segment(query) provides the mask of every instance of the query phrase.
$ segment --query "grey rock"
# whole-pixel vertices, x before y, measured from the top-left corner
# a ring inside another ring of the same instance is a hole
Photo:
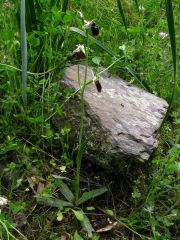
[[[92,161],[103,167],[116,172],[123,172],[127,170],[130,165],[134,165],[138,162],[144,162],[148,160],[154,149],[158,147],[158,142],[156,134],[156,130],[159,128],[167,110],[168,105],[166,101],[137,87],[131,85],[116,76],[110,76],[110,73],[105,72],[101,74],[100,82],[102,86],[102,91],[99,93],[93,83],[86,86],[84,97],[85,104],[84,129],[84,138],[89,139],[87,145],[84,157],[91,161]],[[64,109],[65,113],[63,119],[54,118],[53,121],[56,127],[59,129],[65,126],[69,126],[71,128],[71,132],[69,136],[69,142],[76,145],[78,141],[80,114],[80,94],[78,93],[66,104]],[[79,89],[78,76],[78,65],[74,65],[66,69],[61,85],[61,89],[67,87],[75,91]],[[80,81],[84,80],[85,66],[80,65],[79,68]],[[93,77],[91,68],[89,66],[87,77],[88,80],[92,80]]]

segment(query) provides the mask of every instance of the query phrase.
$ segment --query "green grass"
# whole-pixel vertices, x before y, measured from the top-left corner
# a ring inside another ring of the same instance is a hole
[[[28,62],[27,73],[27,88],[24,80],[24,100],[27,93],[27,105],[24,107],[22,92],[22,75],[26,79],[26,62],[21,69],[21,42],[19,26],[20,5],[13,1],[4,1],[0,3],[0,103],[0,196],[6,197],[9,201],[8,205],[0,209],[0,239],[23,239],[22,232],[28,240],[35,239],[54,239],[70,234],[73,239],[81,239],[79,235],[86,239],[86,234],[78,223],[82,221],[82,214],[78,205],[71,211],[67,208],[57,210],[46,206],[38,206],[34,196],[37,191],[42,191],[43,196],[53,198],[61,199],[63,194],[67,195],[65,189],[71,186],[71,180],[76,179],[75,190],[77,203],[81,193],[104,184],[109,188],[108,194],[82,205],[81,208],[96,229],[109,225],[107,218],[112,222],[117,222],[120,226],[104,234],[93,235],[92,239],[133,239],[174,240],[179,238],[179,173],[180,169],[179,160],[180,151],[179,140],[180,113],[179,109],[178,92],[179,88],[173,83],[180,77],[177,70],[180,66],[176,58],[175,43],[173,25],[176,31],[177,53],[180,47],[180,36],[178,31],[180,19],[179,13],[180,9],[178,0],[173,0],[174,24],[168,8],[171,1],[109,1],[68,1],[34,1],[34,10],[30,0],[26,19],[27,29]],[[160,144],[149,164],[145,169],[129,176],[120,176],[123,184],[117,187],[117,179],[95,168],[89,170],[83,160],[83,92],[81,88],[81,124],[79,144],[79,155],[77,155],[77,170],[68,141],[68,136],[70,129],[66,127],[55,133],[51,125],[52,116],[62,117],[65,104],[74,94],[67,90],[62,97],[57,79],[61,78],[67,64],[67,57],[76,48],[76,44],[81,44],[89,45],[88,59],[89,64],[93,64],[93,58],[98,57],[102,66],[109,67],[111,72],[138,86],[143,87],[171,103],[173,97],[173,101],[169,113],[159,135]],[[82,31],[82,20],[76,16],[77,11],[82,11],[86,20],[94,20],[99,27],[101,34],[96,40],[90,36],[87,44],[86,33]],[[58,174],[65,177],[67,182],[66,188],[62,189],[61,179],[51,177]],[[122,8],[118,9],[118,2],[122,3]],[[163,38],[161,32],[169,34]],[[84,194],[85,198],[90,199],[89,194]],[[83,180],[80,185],[80,174]]]

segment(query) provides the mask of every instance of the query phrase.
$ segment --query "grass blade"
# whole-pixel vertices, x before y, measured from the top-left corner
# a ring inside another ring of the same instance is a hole
[[[125,68],[135,79],[135,81],[136,79],[138,83],[139,82],[145,90],[146,90],[152,93],[152,90],[148,84],[143,80],[139,78],[131,67],[127,66]]]
[[[170,39],[172,55],[173,65],[173,87],[171,96],[169,101],[169,105],[165,116],[158,131],[160,131],[169,114],[172,107],[172,106],[176,91],[176,75],[177,67],[176,60],[177,56],[176,49],[176,41],[175,32],[174,21],[172,5],[172,1],[170,0],[165,0],[166,10],[166,14],[168,27]]]
[[[22,86],[23,92],[23,98],[25,105],[27,102],[27,93],[26,89],[27,85],[27,62],[28,64],[27,55],[27,45],[26,32],[26,28],[25,11],[25,0],[21,0],[21,6],[20,23],[20,28],[21,44],[21,48],[22,66],[22,78],[23,88]]]
[[[42,13],[42,9],[40,4],[38,0],[35,0],[35,4],[37,12],[39,15]]]
[[[100,41],[99,41],[90,35],[88,35],[88,38],[91,40],[97,45],[108,53],[112,56],[114,57],[116,56],[114,52]],[[84,37],[87,37],[85,33],[86,32],[84,32],[81,30],[75,27],[70,27],[70,31],[77,33]]]
[[[137,8],[137,9],[139,13],[139,7],[138,0],[135,0],[135,4]]]
[[[34,0],[30,0],[26,1],[26,20],[27,32],[31,32],[32,30],[37,29],[36,13],[35,10]]]
[[[123,9],[121,2],[121,0],[117,0],[117,1],[119,12],[121,16],[124,26],[127,32],[127,26],[125,17]]]
[[[170,0],[165,0],[166,7],[166,11],[168,27],[170,39],[172,55],[173,63],[173,77],[174,79],[173,84],[173,88],[171,97],[169,103],[168,112],[167,110],[167,115],[168,115],[173,103],[174,97],[176,90],[176,67],[177,69],[176,62],[176,55],[177,57],[176,50],[176,41],[175,32],[174,21],[172,5],[172,1]]]
[[[101,195],[106,192],[107,192],[107,188],[103,187],[103,188],[93,190],[88,192],[84,192],[82,196],[78,201],[78,205],[79,205],[89,200]]]
[[[68,6],[69,0],[64,0],[62,8],[62,12],[66,12]]]
[[[50,7],[56,6],[56,0],[51,0],[50,3]]]

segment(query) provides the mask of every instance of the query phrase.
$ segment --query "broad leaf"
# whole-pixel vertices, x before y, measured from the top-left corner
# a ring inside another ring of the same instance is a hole
[[[84,214],[80,211],[74,210],[72,209],[73,212],[77,219],[81,222],[84,220]]]
[[[53,198],[39,197],[37,197],[37,203],[43,205],[49,206],[52,207],[56,207],[62,209],[65,207],[72,207],[73,205],[72,203],[57,199]]]
[[[84,213],[84,218],[82,222],[81,223],[81,224],[83,228],[83,230],[87,232],[89,238],[92,238],[94,230],[90,222],[90,221],[86,215]]]
[[[101,57],[96,56],[92,58],[92,62],[97,65],[99,65],[101,61]]]
[[[112,210],[108,209],[104,211],[106,214],[112,217],[114,216],[114,212]]]
[[[67,183],[66,185],[63,181],[60,186],[60,190],[62,194],[69,202],[73,203],[74,199],[74,196],[72,192],[67,185]]]
[[[57,219],[60,223],[63,219],[63,215],[61,211],[59,210],[57,214]]]
[[[78,201],[78,205],[79,205],[89,200],[101,195],[106,192],[107,192],[107,188],[103,187],[103,188],[93,190],[88,192],[84,192],[82,196]]]
[[[96,208],[92,206],[89,206],[85,208],[87,209],[85,210],[90,211],[94,211],[95,209]]]
[[[83,238],[79,235],[77,231],[76,231],[74,235],[74,240],[83,240]]]

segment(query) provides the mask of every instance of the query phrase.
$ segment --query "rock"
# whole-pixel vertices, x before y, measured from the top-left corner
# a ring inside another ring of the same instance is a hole
[[[88,160],[92,161],[105,168],[117,172],[124,172],[132,165],[138,162],[144,162],[148,160],[152,152],[158,145],[158,141],[156,137],[156,130],[159,128],[167,110],[168,105],[166,101],[137,87],[133,86],[116,76],[111,76],[106,72],[101,74],[100,80],[102,87],[102,91],[99,93],[93,83],[86,86],[84,97],[85,102],[84,131],[84,138],[89,139],[84,156]],[[71,130],[69,137],[69,143],[73,144],[77,144],[78,140],[80,113],[80,95],[78,92],[65,106],[64,110],[65,114],[63,119],[54,118],[53,122],[58,129],[59,129],[65,126],[70,126]],[[78,77],[78,65],[74,65],[66,69],[61,85],[61,89],[67,87],[75,91],[79,88]],[[85,66],[79,65],[81,82],[84,78]],[[92,81],[92,70],[89,66],[88,71],[87,79]]]

